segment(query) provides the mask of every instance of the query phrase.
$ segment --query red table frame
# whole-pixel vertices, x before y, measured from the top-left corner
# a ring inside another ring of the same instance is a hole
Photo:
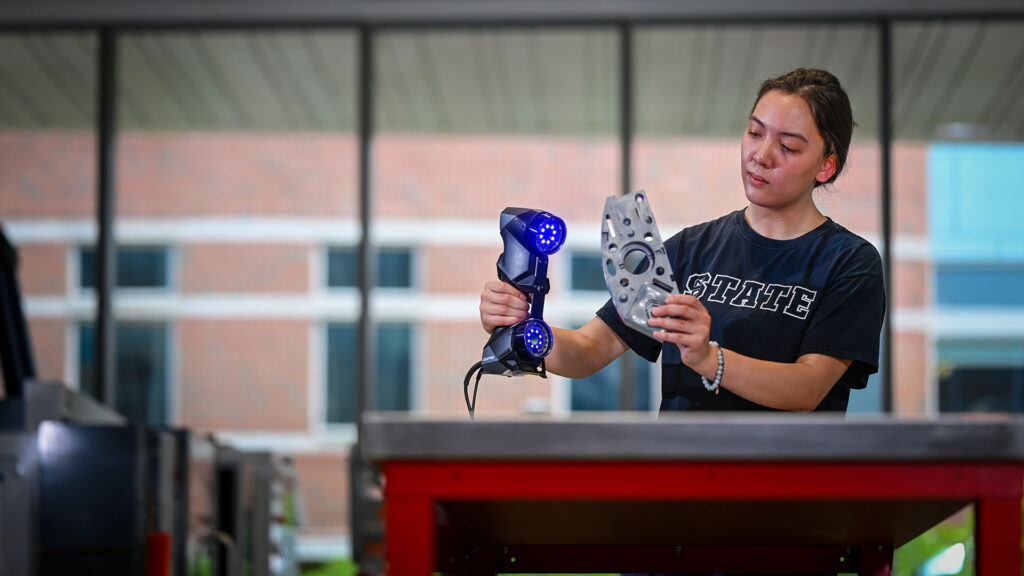
[[[438,536],[437,504],[442,502],[514,500],[519,501],[571,500],[582,501],[693,501],[740,500],[756,502],[817,501],[893,501],[958,500],[974,503],[976,514],[976,563],[978,576],[1003,576],[1021,573],[1021,504],[1024,464],[1002,462],[911,463],[901,462],[744,462],[588,461],[574,462],[503,460],[498,461],[392,460],[379,463],[385,475],[386,556],[389,574],[397,576],[427,576],[443,569],[437,556]],[[891,574],[892,542],[849,542],[847,547],[819,546],[810,541],[801,549],[762,547],[756,550],[758,566],[766,570],[834,570],[836,553],[852,554],[861,575],[876,576]],[[492,545],[476,556],[443,568],[446,574],[493,574],[511,568],[518,572],[588,569],[572,547],[520,546],[510,543],[497,549]],[[588,549],[585,556],[608,572],[642,557],[645,571],[670,571],[679,569],[678,559],[669,559],[682,548],[647,546],[617,546],[610,542]],[[745,565],[729,541],[714,546],[685,547],[689,562],[684,570],[742,570]]]

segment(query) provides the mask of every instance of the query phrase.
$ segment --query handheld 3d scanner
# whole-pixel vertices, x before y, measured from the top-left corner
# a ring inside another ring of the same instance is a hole
[[[532,209],[508,207],[500,214],[500,232],[505,249],[496,262],[499,279],[514,286],[526,295],[530,304],[529,317],[513,325],[495,328],[483,351],[480,370],[484,373],[510,376],[528,374],[545,376],[544,358],[550,352],[552,344],[552,331],[542,318],[544,299],[550,288],[547,276],[548,256],[558,251],[564,243],[566,232],[565,221],[548,212]]]

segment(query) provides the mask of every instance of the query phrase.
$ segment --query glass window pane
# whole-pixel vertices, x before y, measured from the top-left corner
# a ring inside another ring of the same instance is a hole
[[[377,410],[408,410],[410,406],[410,395],[412,372],[412,347],[411,328],[407,325],[394,325],[386,324],[378,327],[378,347],[376,404]]]
[[[73,287],[67,262],[73,258],[78,244],[92,241],[96,210],[96,71],[97,35],[91,32],[67,31],[4,32],[0,32],[0,214],[6,234],[19,252],[18,276],[39,379],[53,381],[73,380],[75,368],[68,363],[67,336],[70,326],[89,317],[93,296],[85,295],[77,307],[71,306],[68,288]],[[33,303],[40,298],[56,304],[41,314]]]
[[[621,391],[625,359],[621,357],[596,374],[585,379],[575,379],[571,381],[571,407],[572,411],[613,410],[631,410],[650,411],[652,404],[650,381],[654,370],[651,363],[639,357],[631,358],[633,380],[636,384],[632,392],[633,406],[622,408]]]
[[[1024,338],[981,337],[969,339],[946,338],[938,341],[937,352],[938,358],[939,410],[943,412],[1024,412]]]
[[[117,286],[121,288],[149,288],[168,287],[168,262],[166,250],[158,247],[149,248],[143,247],[122,247],[118,249],[117,278]],[[79,256],[79,287],[84,288],[95,288],[96,254],[94,248],[81,248]]]
[[[168,424],[167,402],[168,382],[168,351],[167,326],[161,323],[121,323],[116,326],[116,379],[117,391],[115,405],[117,411],[132,420],[154,425]],[[88,323],[79,326],[79,381],[82,389],[95,396],[98,392],[94,376],[96,357],[96,334],[94,324]]]
[[[1022,359],[1000,352],[1020,347],[1024,337],[1024,299],[1019,290],[1024,275],[1024,232],[1017,215],[1024,209],[1024,183],[1004,175],[1024,161],[1024,105],[1018,96],[1023,82],[1020,63],[1024,48],[1024,20],[953,20],[945,21],[904,21],[893,27],[894,188],[893,219],[896,235],[893,283],[895,309],[896,407],[901,413],[978,410],[1018,411]]]
[[[331,248],[328,252],[328,263],[327,282],[329,287],[358,287],[358,255],[355,248],[349,247],[344,248]]]
[[[125,29],[118,38],[117,242],[122,246],[164,246],[168,252],[168,293],[150,294],[121,289],[114,294],[118,323],[158,318],[175,334],[173,354],[177,424],[210,431],[259,431],[274,449],[285,438],[302,437],[317,445],[324,435],[326,346],[321,342],[322,325],[356,322],[360,310],[356,291],[326,291],[325,248],[336,245],[356,245],[359,236],[357,139],[358,41],[352,28],[246,29]],[[315,506],[303,504],[310,512],[305,530],[332,535],[348,522],[343,508]],[[300,467],[298,482],[315,486],[324,477]],[[345,361],[342,372],[354,370],[354,361]],[[345,465],[336,459],[329,464],[342,471]]]
[[[941,264],[936,266],[936,303],[940,306],[962,306],[966,305],[1015,308],[1020,309],[1024,307],[1024,263],[1003,265],[969,265]]]
[[[448,394],[452,381],[461,382],[488,340],[475,313],[482,284],[496,278],[495,263],[502,249],[497,226],[502,209],[513,206],[546,210],[566,220],[568,242],[594,250],[598,238],[582,231],[600,222],[605,197],[619,192],[618,36],[613,28],[483,28],[385,30],[376,36],[377,106],[375,124],[379,130],[374,143],[374,235],[383,246],[405,243],[422,263],[424,281],[402,281],[413,288],[409,295],[377,294],[375,307],[382,321],[404,321],[412,317],[423,336],[417,366],[426,366],[417,396],[426,399],[428,412],[466,414],[461,396]],[[523,378],[507,391],[482,386],[478,399],[480,412],[510,412],[551,406],[552,379]],[[553,286],[545,301],[545,319],[558,326],[591,319],[599,305],[575,308],[567,290],[570,261],[568,250],[550,256],[548,274]]]
[[[380,249],[378,257],[378,282],[381,287],[388,287],[407,288],[412,286],[412,274],[411,270],[412,260],[411,254],[408,250],[400,249]]]
[[[328,327],[327,342],[327,422],[354,422],[357,410],[356,403],[356,370],[358,350],[357,329],[352,325],[332,325]]]
[[[412,286],[412,254],[410,250],[403,248],[380,248],[377,252],[377,266],[378,286],[392,288],[407,288]],[[327,283],[328,287],[358,287],[358,255],[356,247],[335,247],[328,250],[328,260]]]
[[[607,292],[608,288],[605,282],[600,254],[582,253],[573,252],[571,256],[571,288],[575,291],[588,291]]]
[[[333,423],[355,423],[356,411],[356,363],[360,350],[356,326],[332,324],[327,330],[327,421]],[[377,410],[408,410],[410,406],[412,363],[411,326],[385,324],[378,327],[377,342],[378,347],[376,405]]]
[[[1024,412],[1024,366],[989,367],[983,368],[960,367],[952,366],[948,371],[940,375],[940,412]]]

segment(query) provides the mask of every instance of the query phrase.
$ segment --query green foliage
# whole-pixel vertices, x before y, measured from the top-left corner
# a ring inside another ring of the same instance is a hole
[[[193,560],[187,571],[188,576],[212,576],[213,572],[213,567],[211,558],[204,555]]]
[[[918,576],[924,565],[931,559],[946,549],[960,542],[965,546],[966,556],[963,569],[957,576],[974,576],[974,509],[969,507],[930,529],[898,549],[895,554],[893,576]]]
[[[336,559],[325,563],[312,569],[303,569],[303,576],[356,576],[358,573],[358,565],[349,559]]]

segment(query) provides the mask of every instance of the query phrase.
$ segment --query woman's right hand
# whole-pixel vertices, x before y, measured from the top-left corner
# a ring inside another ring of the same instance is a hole
[[[480,307],[480,315],[481,323],[486,332],[491,333],[497,326],[508,326],[527,318],[529,314],[529,304],[525,295],[510,284],[499,281],[489,281],[485,285],[481,294]]]

